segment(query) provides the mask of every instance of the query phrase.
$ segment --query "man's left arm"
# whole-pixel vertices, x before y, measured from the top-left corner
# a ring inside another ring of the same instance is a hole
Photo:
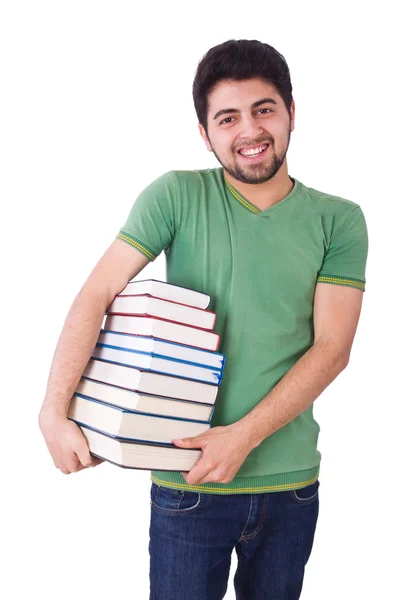
[[[307,409],[348,364],[351,350],[359,319],[362,305],[363,291],[357,288],[326,283],[318,283],[315,291],[313,311],[314,337],[314,344],[293,366],[255,408],[239,421],[240,425],[246,427],[246,433],[249,437],[253,449],[267,437],[288,423]]]
[[[250,452],[266,438],[304,412],[348,364],[351,350],[361,311],[363,291],[358,288],[329,283],[317,283],[315,291],[313,308],[314,344],[291,368],[265,397],[248,413],[241,419],[228,426],[213,428],[199,436],[185,439],[184,443],[174,440],[174,444],[182,447],[203,448],[203,455],[184,478],[190,485],[211,482],[230,483]]]

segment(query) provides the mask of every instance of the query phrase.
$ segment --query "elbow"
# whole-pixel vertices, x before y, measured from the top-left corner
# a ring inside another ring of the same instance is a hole
[[[350,357],[350,353],[346,354],[343,354],[341,355],[339,363],[340,363],[340,369],[341,371],[345,369],[347,366],[349,362]]]

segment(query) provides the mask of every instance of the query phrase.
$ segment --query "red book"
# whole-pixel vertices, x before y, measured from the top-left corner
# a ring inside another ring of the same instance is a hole
[[[148,294],[136,295],[122,295],[118,294],[107,309],[106,314],[111,315],[144,315],[158,317],[176,323],[197,327],[208,330],[213,330],[215,325],[216,316],[215,312],[189,306],[179,303],[155,297]]]

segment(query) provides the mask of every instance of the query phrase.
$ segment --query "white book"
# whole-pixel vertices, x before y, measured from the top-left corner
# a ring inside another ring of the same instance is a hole
[[[215,351],[219,348],[220,336],[217,332],[211,331],[167,321],[158,317],[142,316],[107,315],[104,321],[103,330],[119,332],[147,336],[151,336],[165,340],[183,344],[211,351]]]
[[[193,420],[208,422],[210,421],[214,410],[214,405],[205,404],[201,403],[145,394],[108,384],[84,378],[81,379],[74,393],[79,394],[110,404],[129,410],[150,414],[156,414],[164,416],[173,416]]]
[[[151,336],[132,335],[126,333],[107,331],[101,329],[97,343],[124,348],[149,354],[155,354],[162,357],[171,358],[221,370],[224,368],[225,359],[225,355],[221,353],[202,350],[186,345],[159,339]]]
[[[90,358],[82,376],[101,382],[107,383],[128,389],[177,399],[188,400],[203,403],[214,404],[218,392],[219,386],[202,382],[165,375],[137,369],[130,366],[126,366],[93,358]]]
[[[205,423],[172,418],[134,413],[121,408],[105,404],[99,401],[75,395],[71,399],[68,409],[68,417],[79,424],[98,430],[106,434],[135,441],[166,443],[171,444],[173,439],[196,436],[207,431],[211,427],[210,423]]]
[[[181,286],[153,279],[147,279],[145,280],[131,280],[118,295],[134,295],[149,294],[156,297],[175,302],[202,309],[207,309],[211,297],[207,294]]]
[[[92,357],[114,362],[117,363],[168,375],[183,377],[217,385],[219,385],[222,377],[221,371],[210,368],[201,367],[178,361],[171,359],[161,358],[124,348],[115,348],[111,346],[99,345],[97,344],[93,350]]]
[[[188,472],[195,465],[202,455],[202,450],[179,448],[175,446],[163,446],[144,444],[129,442],[124,442],[87,428],[82,426],[81,430],[87,441],[91,453],[115,464],[122,467],[130,468],[154,470],[163,470],[184,472]]]

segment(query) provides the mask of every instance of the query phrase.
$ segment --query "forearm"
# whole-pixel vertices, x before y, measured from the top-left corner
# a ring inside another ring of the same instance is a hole
[[[40,413],[39,420],[45,415],[55,417],[63,417],[67,415],[68,406],[97,341],[105,312],[107,308],[106,301],[99,296],[82,288],[73,303],[68,313],[55,350],[48,379],[46,393]]]
[[[276,385],[247,415],[237,422],[238,428],[243,430],[249,438],[252,449],[259,445],[263,440],[282,427],[306,410],[346,366],[348,361],[329,340],[319,340],[301,357]]]

